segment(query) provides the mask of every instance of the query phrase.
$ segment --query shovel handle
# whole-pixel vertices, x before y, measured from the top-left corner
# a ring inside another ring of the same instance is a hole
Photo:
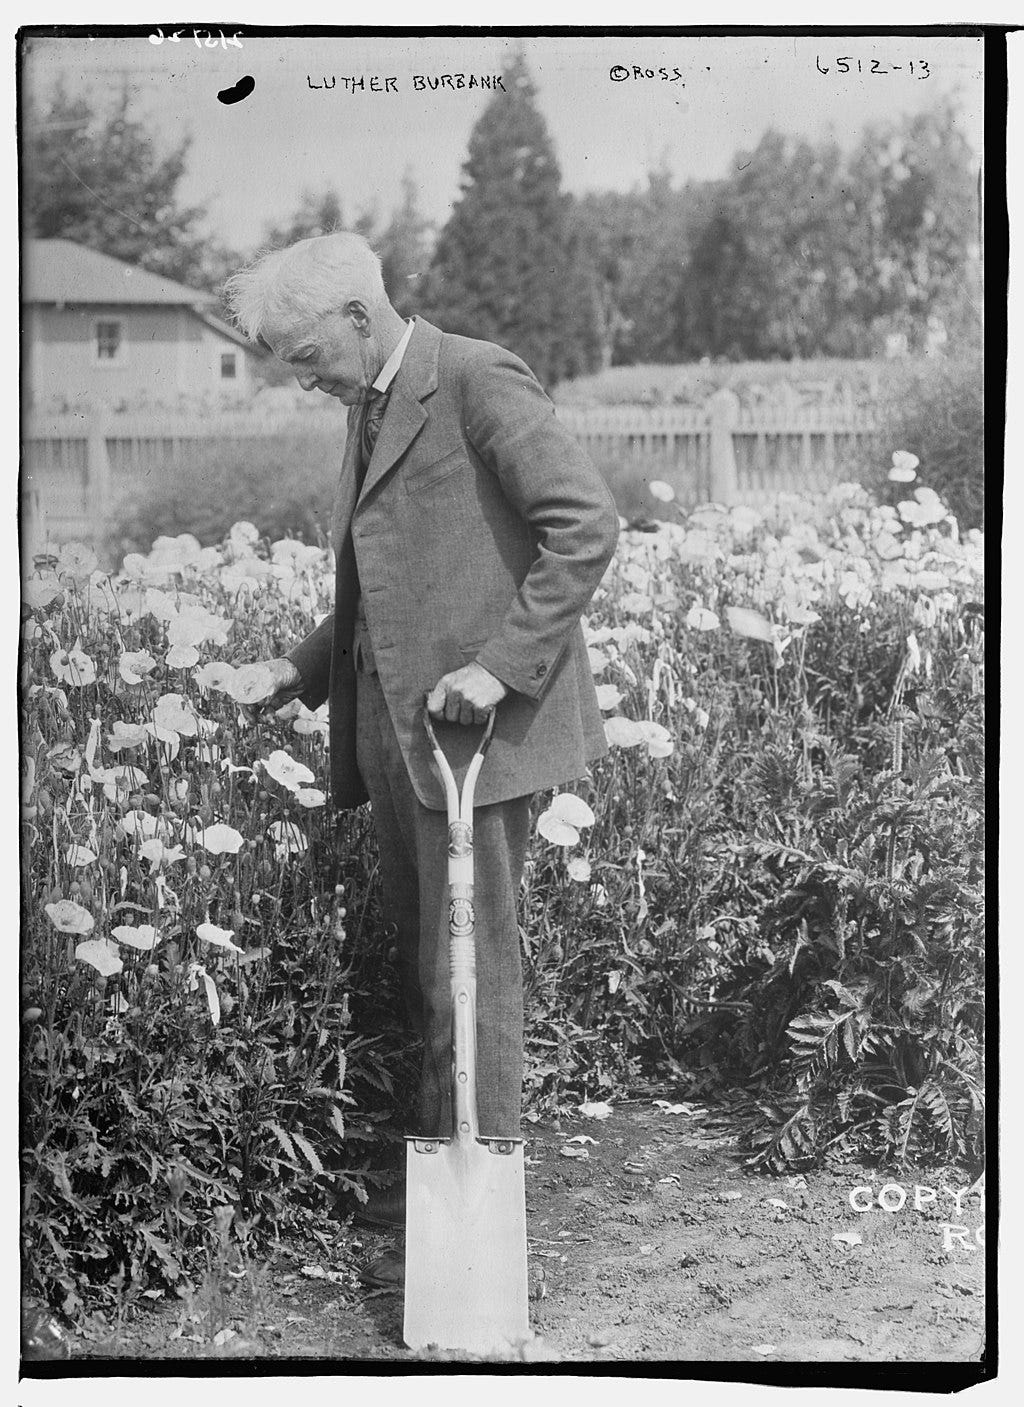
[[[454,1058],[453,1102],[457,1136],[475,1138],[478,1133],[476,1086],[476,987],[474,881],[472,811],[476,780],[494,731],[495,711],[491,710],[481,739],[467,770],[460,798],[453,771],[438,742],[428,711],[424,710],[424,726],[445,787],[448,821],[449,946]]]
[[[437,739],[428,708],[424,705],[424,725],[432,751],[439,768],[445,788],[449,825],[456,820],[471,821],[476,780],[492,738],[495,721],[495,709],[490,709],[484,731],[467,771],[463,784],[461,801],[453,772]]]

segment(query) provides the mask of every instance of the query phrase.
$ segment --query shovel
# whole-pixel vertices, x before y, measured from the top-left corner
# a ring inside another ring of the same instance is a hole
[[[460,1350],[477,1354],[504,1353],[529,1335],[528,1317],[524,1158],[522,1140],[479,1136],[476,1090],[476,997],[472,817],[474,787],[495,726],[493,709],[482,738],[468,768],[460,799],[453,772],[438,743],[428,714],[424,714],[426,731],[445,786],[448,818],[449,943],[453,1033],[452,1105],[454,1126],[450,1138],[408,1137],[404,1341],[409,1347]]]

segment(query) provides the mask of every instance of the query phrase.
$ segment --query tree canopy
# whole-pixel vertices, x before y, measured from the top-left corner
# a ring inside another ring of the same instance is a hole
[[[40,238],[64,238],[195,287],[215,289],[236,257],[202,232],[203,207],[182,204],[177,191],[186,169],[189,142],[186,137],[169,151],[160,151],[151,132],[132,112],[127,87],[102,111],[87,98],[71,96],[59,83],[46,101],[26,104],[23,126],[22,173],[22,222],[25,235]]]

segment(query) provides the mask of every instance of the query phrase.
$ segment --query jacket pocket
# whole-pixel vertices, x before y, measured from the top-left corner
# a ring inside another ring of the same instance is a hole
[[[468,462],[464,450],[460,446],[437,460],[407,473],[405,477],[405,485],[408,493],[413,494],[423,490],[446,478]]]

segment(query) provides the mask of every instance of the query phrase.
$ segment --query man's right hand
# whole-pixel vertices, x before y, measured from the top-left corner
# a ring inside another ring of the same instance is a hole
[[[260,662],[260,668],[268,674],[268,690],[263,696],[249,701],[258,707],[282,706],[296,698],[303,692],[304,684],[300,672],[294,663],[286,657],[279,657]]]

